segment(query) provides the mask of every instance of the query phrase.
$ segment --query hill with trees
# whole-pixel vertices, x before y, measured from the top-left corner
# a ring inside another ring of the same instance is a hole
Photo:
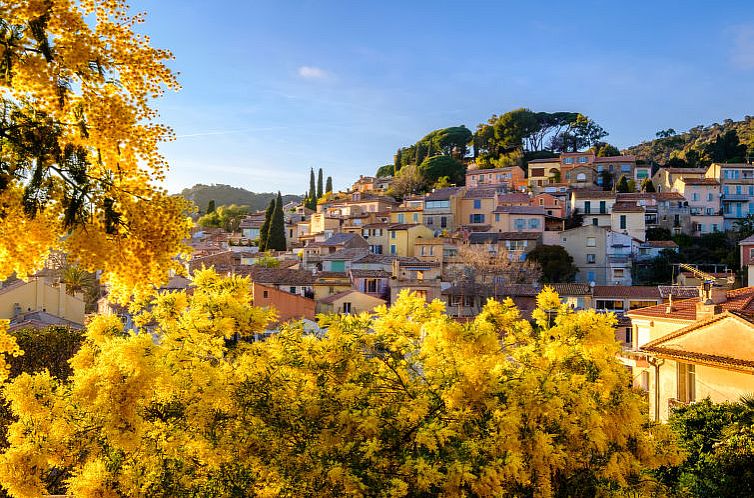
[[[234,187],[229,185],[219,184],[206,185],[202,184],[197,184],[190,188],[183,189],[180,195],[190,201],[194,202],[202,214],[205,213],[210,202],[213,201],[217,207],[230,205],[247,206],[251,212],[265,209],[271,200],[275,199],[278,194],[273,192],[255,193],[239,187]],[[284,203],[301,200],[300,196],[289,194],[282,196]]]

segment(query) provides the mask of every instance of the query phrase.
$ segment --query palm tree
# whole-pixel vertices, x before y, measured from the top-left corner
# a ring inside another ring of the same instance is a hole
[[[66,293],[70,295],[74,295],[77,293],[82,293],[86,294],[91,292],[95,288],[96,282],[95,278],[93,274],[82,269],[77,266],[67,265],[60,270],[60,282],[66,284]]]

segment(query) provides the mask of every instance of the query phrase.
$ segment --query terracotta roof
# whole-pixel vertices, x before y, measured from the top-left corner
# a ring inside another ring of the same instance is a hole
[[[394,223],[396,224],[391,224],[388,226],[388,230],[408,230],[415,227],[420,226],[422,225],[418,223]]]
[[[739,245],[748,244],[754,244],[754,235],[752,235],[744,239],[739,242]]]
[[[754,331],[754,316],[749,313],[743,313],[735,311],[728,311],[697,322],[647,343],[641,349],[659,356],[685,360],[691,363],[698,363],[729,368],[742,369],[748,371],[754,370],[754,343],[752,335]],[[708,326],[723,320],[732,320],[731,326],[721,327],[705,330]]]
[[[557,283],[553,284],[545,284],[554,288],[555,291],[561,296],[566,296],[589,295],[591,292],[590,286],[585,283]]]
[[[496,186],[494,187],[480,187],[467,190],[464,196],[465,199],[474,198],[494,198],[498,187]]]
[[[362,225],[361,228],[366,229],[374,229],[378,228],[385,229],[392,223],[383,222],[385,223],[373,223]]]
[[[666,299],[671,295],[675,298],[686,299],[697,297],[699,293],[698,287],[694,286],[685,286],[674,285],[670,286],[658,286],[661,298]]]
[[[382,303],[386,302],[384,300],[368,295],[354,289],[349,289],[326,297],[319,300],[320,303],[327,304],[332,304],[336,301],[354,293],[365,295],[373,299],[381,301]]]
[[[523,284],[495,285],[472,283],[459,283],[448,288],[442,291],[442,295],[480,295],[486,297],[493,297],[500,299],[507,297],[527,296],[532,297],[537,296],[542,289],[529,284]]]
[[[524,203],[528,204],[530,200],[530,196],[528,194],[515,192],[517,193],[509,193],[498,195],[498,204],[513,203]]]
[[[365,248],[345,248],[330,254],[324,255],[320,258],[324,261],[339,261],[344,260],[352,261],[357,260],[365,256],[369,253],[369,250]]]
[[[359,234],[349,233],[334,233],[331,237],[324,241],[319,244],[325,247],[330,247],[345,244],[352,241],[357,240],[362,238]]]
[[[348,278],[348,274],[345,272],[322,271],[321,271],[314,275],[315,279],[337,278],[345,279]]]
[[[596,157],[594,160],[595,163],[604,163],[625,162],[636,162],[636,156],[632,155],[622,155],[620,156]]]
[[[350,272],[351,276],[355,278],[389,278],[392,276],[389,272],[382,270],[358,269],[351,269]]]
[[[662,168],[659,170],[660,172],[665,171],[672,174],[699,174],[703,175],[706,173],[706,169],[702,168],[684,168],[671,167],[667,168]]]
[[[638,318],[647,317],[663,317],[673,319],[691,321],[696,320],[696,305],[699,301],[699,297],[673,302],[673,310],[669,315],[666,311],[666,304],[661,304],[657,305],[630,311],[629,316]],[[719,305],[723,311],[737,311],[750,313],[754,312],[754,287],[748,287],[727,291],[726,294],[727,300]]]
[[[616,202],[611,209],[615,212],[643,212],[645,211],[644,207],[643,207],[631,202]]]
[[[719,186],[720,182],[713,178],[685,178],[681,181],[688,185],[710,185],[715,186],[715,185]]]
[[[594,298],[612,298],[645,299],[651,300],[654,299],[660,299],[660,293],[657,286],[631,286],[609,285],[604,286],[598,285],[594,287]]]
[[[681,194],[677,192],[659,192],[655,195],[658,201],[677,200],[685,200],[686,198]]]
[[[38,310],[24,313],[17,316],[10,321],[9,327],[9,331],[13,331],[25,328],[32,328],[36,329],[43,328],[50,326],[63,326],[78,330],[84,329],[83,325],[52,314],[45,311]]]
[[[311,285],[314,281],[314,277],[311,272],[304,270],[298,270],[286,268],[267,268],[253,266],[242,269],[239,273],[249,276],[252,281],[266,284],[299,285]]]
[[[560,158],[556,157],[552,158],[547,158],[530,160],[529,159],[528,164],[532,164],[551,163],[558,163],[560,162]]]
[[[578,199],[615,199],[616,195],[614,192],[610,191],[601,190],[585,189],[573,189],[573,195]]]

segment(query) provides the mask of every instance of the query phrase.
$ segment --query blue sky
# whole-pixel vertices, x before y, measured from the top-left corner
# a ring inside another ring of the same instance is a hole
[[[258,191],[301,193],[307,188],[309,167],[322,167],[338,189],[390,162],[397,147],[409,145],[432,129],[463,124],[472,129],[491,115],[522,107],[545,111],[577,111],[588,115],[610,132],[607,140],[621,148],[653,137],[656,131],[671,127],[679,130],[754,113],[754,4],[748,1],[487,1],[400,1],[356,2],[352,1],[134,0],[131,8],[149,12],[144,28],[155,45],[173,50],[183,89],[156,102],[163,122],[174,127],[179,139],[162,147],[171,164],[166,186],[174,192],[197,183],[225,183]]]

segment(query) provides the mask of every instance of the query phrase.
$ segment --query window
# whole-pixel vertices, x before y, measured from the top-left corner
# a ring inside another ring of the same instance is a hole
[[[692,193],[692,201],[698,201],[699,199],[699,194],[695,192],[696,193]]]
[[[586,246],[589,247],[596,247],[596,237],[587,237],[586,240]]]
[[[586,181],[586,174],[584,173],[577,173],[576,178],[576,179],[578,182],[582,182]]]
[[[397,218],[398,223],[405,223],[405,217],[403,213],[398,213]]]
[[[269,291],[265,290],[263,292],[263,298],[268,298],[268,292]]]
[[[539,219],[534,218],[530,218],[532,219],[529,219],[529,228],[534,229],[535,229],[539,228],[540,224]]]
[[[392,230],[390,232],[390,237],[391,239],[395,239],[396,237],[396,231]]]
[[[586,254],[586,262],[589,264],[595,264],[596,262],[596,256],[597,255],[589,253],[591,254]]]
[[[370,252],[371,252],[374,254],[383,254],[383,249],[382,245],[370,245],[369,248]]]
[[[544,199],[542,198],[539,199],[539,204],[540,206],[544,206]]]
[[[474,209],[481,209],[481,199],[474,199],[473,201],[473,205]]]
[[[430,246],[429,249],[429,255],[432,256],[434,255],[434,246]]]
[[[434,222],[433,216],[432,218],[431,216],[425,218],[425,224],[428,226],[433,226]]]
[[[627,345],[632,343],[632,327],[626,327],[625,330],[625,336],[624,341]]]
[[[440,218],[440,224],[441,228],[446,228],[447,226],[447,217],[444,217],[444,216]]]
[[[607,213],[606,206],[606,201],[601,201],[600,200],[599,207],[600,214],[605,214]]]
[[[566,157],[563,162],[565,163],[563,164],[572,164],[574,163],[574,159],[571,157]]]
[[[708,201],[713,201],[713,193],[708,193],[707,198]]]
[[[345,302],[342,304],[343,312],[343,313],[350,314],[352,309],[351,304],[350,302]]]
[[[736,185],[735,190],[736,188],[736,195],[741,195],[742,193],[742,186],[740,185]]]
[[[623,279],[625,274],[625,270],[622,268],[615,268],[617,269],[613,269],[613,278],[616,279]]]
[[[390,253],[394,255],[397,253],[397,248],[394,244],[390,246]]]
[[[696,365],[678,362],[677,365],[677,399],[683,403],[687,403],[695,401],[695,366]]]
[[[593,218],[592,221],[592,225],[594,226],[598,226],[598,218]]]
[[[526,220],[524,219],[515,219],[514,221],[514,225],[517,231],[518,229],[519,231],[524,229],[526,225]]]
[[[378,288],[377,279],[367,279],[365,289],[366,287],[366,292],[371,293],[376,293]]]
[[[582,164],[583,164],[588,162],[588,158],[586,156],[582,156],[578,158],[578,162]]]
[[[495,213],[495,222],[499,222],[500,220],[500,215],[499,213]]]
[[[290,293],[295,294],[296,294],[296,287],[294,286],[290,286],[289,291]]]
[[[425,202],[425,209],[438,209],[449,208],[450,206],[450,201],[448,200],[431,200]]]
[[[620,225],[620,229],[626,229],[626,215],[620,215],[620,219],[619,221]]]
[[[544,168],[533,168],[531,171],[531,175],[529,176],[536,177],[545,177]]]
[[[588,282],[592,282],[596,281],[596,274],[594,271],[591,271],[587,272],[587,280]]]
[[[485,215],[483,214],[476,213],[470,215],[470,223],[475,224],[479,224],[484,223],[485,219]]]
[[[631,170],[631,165],[629,164],[622,164],[621,167],[621,172],[626,173],[630,172]]]
[[[425,256],[426,254],[426,246],[421,246],[420,253],[421,256]]]
[[[419,214],[418,213],[414,213],[413,216],[413,221],[414,223],[418,223],[419,220],[418,219]]]
[[[586,214],[590,214],[591,212],[591,202],[589,201],[585,201],[584,204],[584,213]]]
[[[713,224],[711,225],[712,229],[712,232],[718,232],[718,224]]]
[[[617,311],[624,311],[624,302],[621,300],[611,300],[609,299],[605,300],[597,299],[596,302],[596,309],[602,310]]]
[[[749,255],[750,259],[754,259],[754,248],[750,248],[749,251]]]

